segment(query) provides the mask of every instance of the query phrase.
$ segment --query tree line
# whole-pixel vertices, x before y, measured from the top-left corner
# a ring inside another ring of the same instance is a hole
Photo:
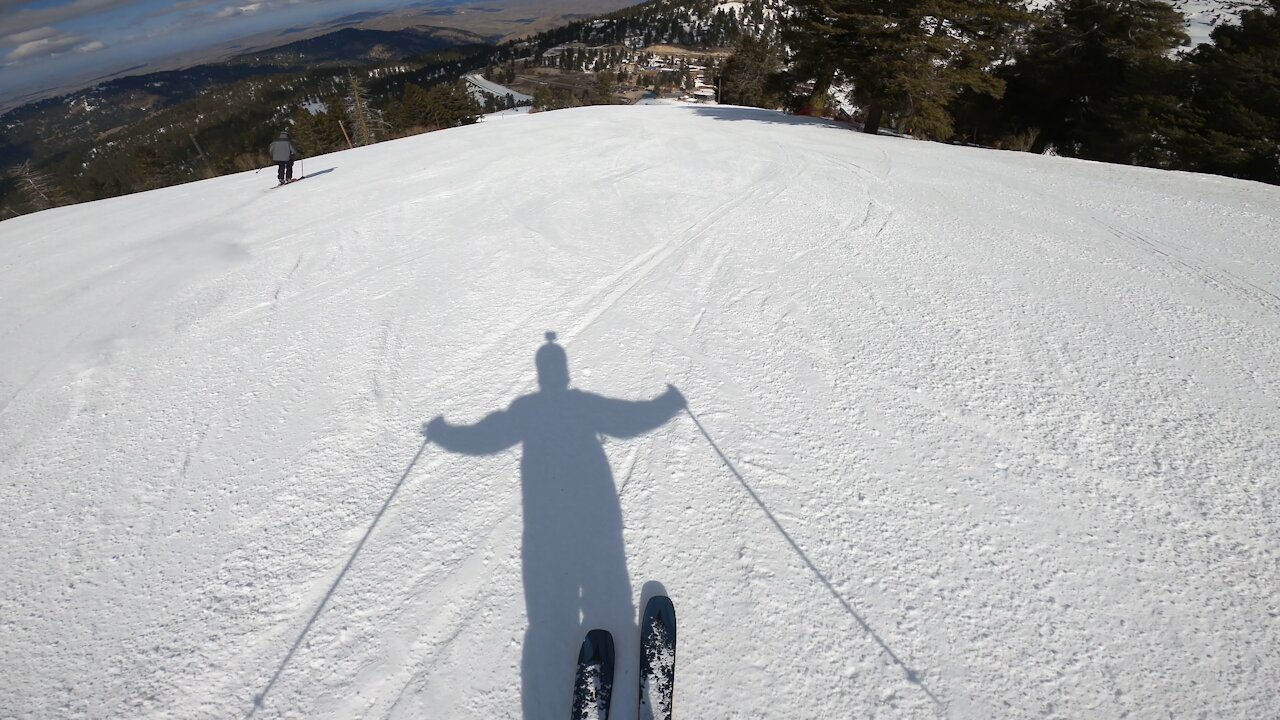
[[[1222,24],[1211,32],[1212,42],[1189,50],[1184,17],[1162,0],[1057,0],[1034,13],[1015,0],[795,0],[778,42],[741,38],[720,79],[722,102],[828,114],[831,97],[847,99],[864,131],[874,133],[884,128],[926,139],[965,142],[1110,162],[1211,173],[1280,184],[1280,0],[1268,0],[1242,14],[1239,24]]]
[[[595,19],[578,21],[503,46],[460,46],[388,66],[356,66],[252,77],[202,92],[198,97],[41,158],[13,164],[0,173],[0,217],[261,167],[268,163],[264,148],[286,126],[305,156],[471,122],[501,99],[479,104],[458,80],[466,72],[499,72],[510,83],[517,67],[542,66],[548,50],[577,42],[583,49],[564,48],[557,62],[596,76],[593,86],[575,93],[564,87],[543,87],[534,94],[537,110],[611,101],[624,46],[632,51],[654,42],[706,49],[734,43],[734,53],[723,63],[707,63],[722,102],[828,115],[840,104],[867,133],[886,129],[923,138],[1163,168],[1205,172],[1280,184],[1280,0],[1262,0],[1235,24],[1215,28],[1211,43],[1188,49],[1184,17],[1163,0],[1055,0],[1031,12],[1020,0],[789,0],[750,0],[737,10],[706,0],[656,0]]]
[[[0,219],[70,203],[96,200],[270,165],[265,149],[281,130],[289,129],[298,148],[306,157],[388,139],[475,122],[483,109],[460,84],[460,75],[483,66],[492,46],[463,46],[398,65],[393,72],[377,65],[252,77],[208,90],[195,98],[161,110],[144,119],[97,136],[86,137],[43,160],[14,163],[0,171]]]

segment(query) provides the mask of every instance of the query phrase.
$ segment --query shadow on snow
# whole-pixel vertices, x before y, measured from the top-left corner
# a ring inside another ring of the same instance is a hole
[[[913,668],[890,647],[817,566],[732,463],[673,386],[651,401],[626,401],[570,388],[567,355],[550,332],[535,356],[539,391],[516,398],[505,410],[493,412],[472,426],[451,425],[438,415],[423,427],[424,439],[337,576],[245,717],[256,713],[343,580],[359,553],[431,441],[447,450],[468,455],[495,454],[521,443],[520,479],[523,502],[522,575],[529,626],[523,647],[521,677],[524,720],[568,716],[578,644],[589,629],[602,628],[614,633],[620,658],[634,654],[637,619],[624,552],[620,503],[602,441],[604,436],[628,438],[656,429],[684,410],[714,453],[818,581],[880,649],[936,706],[946,707]],[[650,582],[641,590],[642,601],[652,594],[667,594],[660,584]],[[615,686],[615,704],[622,689]]]
[[[851,127],[846,123],[819,117],[793,115],[779,111],[739,106],[717,105],[693,105],[692,110],[698,115],[718,120],[756,122],[772,124],[819,126],[848,131]]]
[[[535,356],[539,391],[516,398],[506,409],[493,412],[472,426],[456,426],[437,416],[424,427],[427,439],[447,450],[470,455],[488,455],[521,444],[520,479],[523,505],[522,578],[529,626],[523,643],[521,674],[523,717],[528,720],[569,716],[575,658],[585,632],[596,627],[609,630],[619,642],[620,655],[636,632],[636,614],[624,551],[621,510],[612,472],[602,444],[603,436],[631,438],[668,423],[684,406],[684,397],[673,387],[650,401],[627,401],[570,388],[567,355],[550,332]]]

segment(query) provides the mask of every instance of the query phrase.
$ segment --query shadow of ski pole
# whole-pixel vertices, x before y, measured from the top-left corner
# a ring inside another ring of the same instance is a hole
[[[940,708],[945,709],[945,704],[937,698],[929,688],[925,685],[918,672],[906,665],[902,659],[896,654],[832,584],[824,574],[813,562],[765,504],[711,437],[691,409],[686,406],[685,410],[717,455],[796,553],[831,594],[890,658],[893,662],[904,670],[907,680],[919,687],[932,702]]]
[[[373,519],[362,538],[358,542],[350,556],[290,649],[263,690],[253,698],[253,706],[245,716],[245,720],[253,717],[258,710],[262,708],[266,697],[280,677],[283,671],[322,612],[349,570],[368,539],[428,445],[428,441],[425,437],[415,455]]]

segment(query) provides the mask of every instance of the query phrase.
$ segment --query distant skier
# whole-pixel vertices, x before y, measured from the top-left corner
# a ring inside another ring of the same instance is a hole
[[[278,168],[278,178],[280,185],[292,181],[292,175],[293,161],[302,155],[290,139],[289,132],[286,130],[281,132],[278,138],[269,145],[268,152]]]

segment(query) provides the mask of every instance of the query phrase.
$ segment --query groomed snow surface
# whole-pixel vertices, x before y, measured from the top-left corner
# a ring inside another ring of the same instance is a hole
[[[577,650],[587,628],[608,628],[618,644],[614,718],[635,718],[639,603],[662,584],[680,614],[675,709],[680,718],[1260,718],[1280,715],[1280,189],[1233,180],[868,136],[834,125],[741,108],[652,106],[543,112],[305,160],[306,180],[278,190],[270,169],[4,220],[0,232],[0,716],[26,718],[566,718]],[[546,332],[557,332],[574,391],[539,390],[536,370],[557,368]],[[446,434],[424,444],[422,424],[439,415]]]

